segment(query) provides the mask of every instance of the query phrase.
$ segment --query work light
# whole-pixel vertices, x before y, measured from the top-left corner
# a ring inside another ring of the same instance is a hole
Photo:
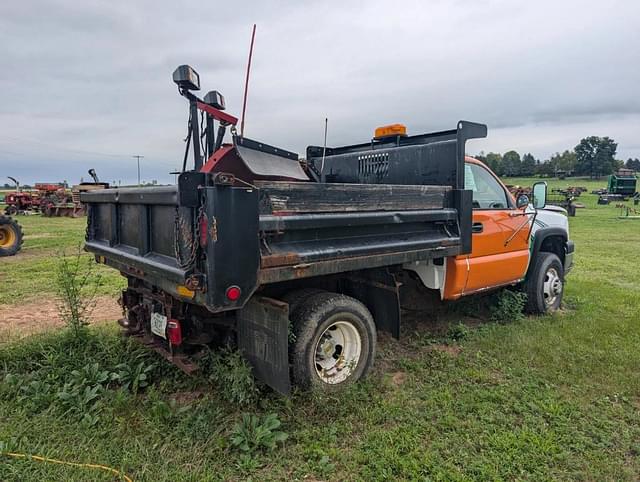
[[[195,70],[188,65],[181,65],[174,71],[173,76],[173,81],[181,88],[187,90],[200,90],[200,86],[199,75]]]
[[[214,90],[207,93],[204,97],[204,102],[209,105],[220,110],[225,110],[225,100],[223,96],[219,92]]]

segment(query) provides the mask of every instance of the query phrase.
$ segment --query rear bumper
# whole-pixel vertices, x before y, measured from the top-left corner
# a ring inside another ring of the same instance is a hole
[[[573,260],[574,256],[575,246],[574,242],[570,240],[566,241],[565,249],[564,272],[565,275],[569,273],[573,266]]]

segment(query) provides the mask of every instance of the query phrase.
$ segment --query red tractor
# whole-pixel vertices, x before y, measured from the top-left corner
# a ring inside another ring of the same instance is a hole
[[[58,185],[52,184],[36,184],[36,188],[45,193],[41,196],[40,203],[40,210],[44,216],[50,217],[57,216],[78,217],[86,215],[85,205],[80,202],[80,194],[86,192],[108,188],[110,184],[99,181],[94,169],[89,169],[89,174],[92,178],[94,182],[82,182],[78,185],[74,185],[70,190]]]
[[[14,182],[16,186],[16,191],[10,192],[5,195],[5,214],[9,216],[30,211],[38,210],[39,206],[39,201],[38,196],[31,192],[22,190],[18,181],[14,178],[9,176],[8,178]]]

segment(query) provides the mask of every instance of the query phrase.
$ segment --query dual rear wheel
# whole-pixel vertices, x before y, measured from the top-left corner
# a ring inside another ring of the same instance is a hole
[[[376,329],[371,313],[360,301],[345,295],[317,290],[301,290],[285,296],[285,301],[289,302],[293,336],[290,351],[293,381],[295,385],[308,389],[330,390],[339,388],[354,382],[365,376],[374,363],[376,344]]]

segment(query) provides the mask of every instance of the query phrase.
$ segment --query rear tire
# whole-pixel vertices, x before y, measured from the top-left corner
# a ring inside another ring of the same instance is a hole
[[[21,226],[16,221],[9,217],[4,216],[0,216],[0,257],[15,255],[21,249],[23,241],[23,234]]]
[[[526,308],[528,312],[536,314],[546,314],[556,311],[560,308],[564,291],[564,274],[562,262],[556,254],[545,252],[539,252],[534,259],[534,263],[528,276],[524,286],[527,297],[527,304]]]
[[[282,300],[289,304],[289,317],[292,321],[294,314],[300,306],[304,304],[306,300],[312,296],[322,293],[326,293],[326,291],[321,289],[313,288],[306,288],[302,289],[296,290],[286,293],[282,298]]]
[[[376,329],[371,313],[362,303],[355,299],[344,295],[324,292],[308,297],[292,316],[293,328],[296,338],[291,350],[292,378],[296,386],[321,391],[330,391],[338,389],[357,381],[366,375],[374,363],[376,347]]]

